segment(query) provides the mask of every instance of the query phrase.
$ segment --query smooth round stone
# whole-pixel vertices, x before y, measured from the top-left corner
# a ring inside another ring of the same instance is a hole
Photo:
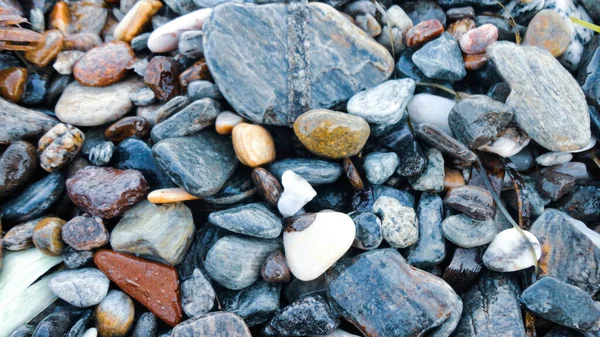
[[[24,54],[25,59],[41,69],[49,65],[56,57],[63,47],[64,34],[58,30],[48,30],[42,34],[41,43],[37,44],[34,49],[26,51]]]
[[[478,150],[497,154],[500,156],[505,158],[514,156],[526,147],[532,139],[523,131],[516,127],[509,127],[497,134],[497,138],[489,143],[478,148]]]
[[[339,259],[343,256],[346,251],[351,247],[356,233],[356,227],[353,220],[347,215],[343,213],[328,210],[324,210],[315,214],[314,219],[305,229],[297,230],[286,226],[283,236],[283,243],[285,250],[285,254],[290,270],[295,277],[303,281],[308,281],[313,280],[321,275]]]
[[[348,101],[347,108],[348,113],[361,117],[370,123],[378,124],[391,125],[400,121],[405,115],[405,110],[408,103],[412,98],[416,86],[414,80],[410,79],[402,79],[400,80],[389,80],[373,88],[357,93]]]
[[[444,31],[444,27],[440,21],[436,20],[427,20],[419,23],[408,30],[405,35],[406,43],[407,47],[412,48],[418,48],[430,41],[439,37]]]
[[[77,216],[70,220],[62,227],[62,231],[61,233],[63,241],[75,249],[80,250],[91,250],[95,248],[98,248],[108,243],[109,239],[109,234],[101,218],[88,216]]]
[[[465,18],[450,23],[447,28],[447,32],[451,34],[457,41],[460,41],[463,35],[469,31],[475,28],[475,21],[470,18]]]
[[[340,325],[339,317],[334,313],[326,300],[322,297],[317,295],[305,297],[289,305],[278,312],[275,315],[265,326],[262,331],[262,335],[267,337],[286,336],[303,336],[315,334],[323,334],[327,335]]]
[[[393,152],[374,152],[376,153],[371,153],[365,157],[363,167],[368,181],[372,184],[382,184],[390,178],[396,170],[396,169],[400,164],[400,160],[397,154]]]
[[[37,326],[33,334],[28,336],[39,337],[45,337],[64,336],[69,330],[72,323],[72,318],[71,314],[67,311],[59,311],[50,314],[43,319]]]
[[[56,115],[62,122],[78,126],[96,126],[101,125],[115,121],[127,114],[134,106],[129,95],[143,87],[143,82],[136,78],[132,78],[106,87],[88,87],[80,85],[78,82],[74,81],[66,87],[55,108]]]
[[[571,161],[573,157],[572,153],[566,152],[549,152],[542,155],[538,156],[535,160],[538,165],[545,166],[552,166],[566,163]]]
[[[26,68],[13,67],[0,70],[0,96],[1,96],[15,103],[20,101],[25,91],[25,87],[27,82],[28,77],[28,73]]]
[[[492,242],[498,232],[498,227],[492,218],[490,219],[482,221],[475,220],[464,214],[449,216],[442,223],[442,230],[446,238],[457,245],[464,248],[469,248],[481,246]]]
[[[160,101],[167,101],[180,94],[181,88],[178,79],[182,71],[181,66],[175,59],[163,56],[156,56],[152,58],[147,67],[144,76],[144,82],[155,94]]]
[[[235,233],[256,237],[270,239],[275,238],[279,236],[283,227],[281,220],[264,205],[260,203],[254,203],[231,208],[209,214],[208,221],[212,224]]]
[[[175,327],[172,331],[170,337],[177,337],[202,336],[221,337],[229,337],[233,336],[238,337],[252,337],[252,336],[247,326],[242,318],[230,312],[214,312],[209,314],[200,315],[190,319]]]
[[[446,196],[444,203],[448,206],[465,214],[476,220],[484,221],[493,218],[495,211],[494,201],[491,194],[488,190],[475,186],[466,185],[464,186],[451,189]]]
[[[153,31],[148,40],[148,48],[155,53],[161,53],[175,50],[178,46],[179,39],[182,33],[186,31],[202,29],[204,23],[212,11],[212,8],[204,8],[179,17],[161,26]]]
[[[412,123],[425,123],[437,126],[439,128],[449,135],[453,135],[448,123],[448,117],[452,109],[456,103],[452,100],[442,97],[424,93],[415,95],[408,105],[407,109]]]
[[[470,54],[478,54],[485,53],[487,47],[498,40],[498,29],[495,25],[489,24],[485,24],[478,27],[468,31],[460,38],[460,46],[463,52]]]
[[[96,47],[88,51],[73,67],[73,74],[76,80],[82,85],[86,86],[105,87],[116,83],[123,79],[127,73],[129,64],[135,55],[130,45],[127,43],[119,41],[113,41]]]
[[[101,337],[125,337],[133,325],[135,311],[134,304],[130,297],[121,291],[117,290],[111,290],[96,308],[95,313],[96,327]]]
[[[134,116],[132,117],[125,117],[116,122],[111,125],[106,129],[105,134],[106,138],[116,143],[133,136],[143,139],[149,134],[151,127],[150,123],[142,117]]]
[[[283,189],[276,177],[264,168],[255,168],[252,172],[251,176],[257,190],[263,199],[271,206],[275,208],[277,207],[277,204]]]
[[[373,213],[369,212],[360,211],[349,214],[356,226],[356,234],[353,243],[353,247],[365,250],[369,250],[377,248],[381,243],[383,239],[381,220]]]
[[[60,272],[51,278],[48,285],[51,291],[63,300],[74,306],[81,308],[91,307],[100,303],[107,295],[110,282],[106,276],[97,269],[91,268],[83,268],[85,269],[69,270]]]
[[[181,288],[182,306],[185,313],[190,317],[194,317],[207,312],[211,310],[214,305],[214,301],[216,296],[215,292],[210,282],[202,272],[197,267],[193,272],[192,277],[188,279],[181,284]]]
[[[381,218],[381,223],[383,238],[391,246],[395,248],[406,248],[416,243],[419,237],[418,222],[414,208],[403,206],[397,199],[385,196],[380,196],[373,205],[373,212]]]
[[[37,167],[38,161],[38,156],[35,147],[31,144],[25,141],[14,141],[4,151],[0,157],[0,198],[4,198],[22,187],[31,178]]]
[[[38,142],[38,151],[40,154],[40,166],[48,172],[52,172],[61,168],[66,165],[75,157],[82,147],[85,137],[84,133],[75,127],[59,123],[43,135]]]
[[[85,55],[85,52],[73,50],[71,51],[63,51],[58,54],[56,60],[53,65],[53,67],[59,74],[64,75],[71,75],[75,64],[78,61]]]
[[[170,187],[175,185],[164,171],[159,167],[157,162],[152,153],[152,150],[148,144],[138,138],[132,137],[122,141],[115,148],[112,158],[112,164],[115,168],[124,170],[129,169],[140,171],[142,173],[152,189]]]
[[[55,256],[61,255],[64,249],[65,245],[61,237],[61,230],[66,221],[59,218],[45,218],[37,223],[33,231],[32,240],[36,248],[43,252],[45,254]]]
[[[571,35],[570,28],[565,22],[562,16],[554,10],[550,9],[546,9],[537,13],[531,20],[528,25],[523,44],[528,45],[536,46],[547,49],[553,56],[558,57],[562,55],[567,49],[571,42]]]
[[[282,175],[281,180],[283,187],[283,192],[282,192],[277,205],[279,212],[285,217],[292,216],[302,209],[305,205],[315,197],[317,193],[307,181],[291,170],[287,170]]]
[[[157,0],[142,0],[136,2],[133,6],[127,13],[124,18],[120,20],[119,24],[114,28],[113,35],[116,40],[120,40],[129,43],[138,35],[142,32],[144,27],[151,19],[158,10],[162,8],[162,3]]]
[[[41,179],[25,188],[22,192],[10,200],[4,203],[0,208],[0,214],[3,220],[15,222],[24,222],[42,215],[55,204],[64,191],[65,176],[64,172],[54,172]]]
[[[238,158],[242,164],[251,167],[257,167],[274,161],[276,156],[275,146],[273,138],[269,132],[263,126],[244,123],[239,123],[232,129],[232,140],[234,149]]]
[[[450,81],[458,81],[462,79],[466,76],[466,72],[460,48],[455,39],[448,33],[443,33],[440,37],[426,44],[412,55],[412,60],[419,69],[429,78]]]
[[[307,112],[298,117],[294,123],[294,131],[296,135],[302,143],[308,150],[316,155],[334,159],[340,159],[353,156],[360,152],[368,139],[370,133],[370,129],[368,123],[360,117],[329,110],[321,109],[315,109]]]
[[[407,178],[410,184],[416,191],[433,192],[440,193],[444,187],[444,159],[441,152],[435,148],[429,148],[425,153],[427,161],[423,171],[414,176]]]
[[[261,275],[263,280],[270,283],[286,283],[290,282],[291,278],[291,274],[287,262],[285,255],[281,251],[277,251],[270,254],[265,261],[261,269]]]
[[[390,26],[397,27],[401,33],[401,35],[407,32],[411,28],[413,27],[413,23],[411,19],[401,7],[397,5],[392,5],[386,10],[386,15],[382,17],[382,22]]]
[[[488,269],[500,272],[512,272],[526,269],[534,265],[534,258],[538,261],[541,257],[542,251],[540,243],[534,235],[527,231],[523,231],[531,244],[535,253],[535,258],[533,255],[528,244],[518,230],[514,228],[510,228],[499,233],[488,247],[483,256],[483,262]]]
[[[354,190],[363,190],[365,186],[363,181],[356,167],[350,158],[345,158],[343,161],[343,167],[347,178],[350,184]]]
[[[217,100],[222,99],[222,96],[217,86],[209,81],[205,80],[196,80],[189,83],[187,87],[187,94],[190,99],[194,100],[198,100],[204,98],[211,98]],[[228,117],[232,117],[237,116],[232,120],[240,119],[244,120],[237,115],[230,112],[227,113],[234,115]],[[221,122],[228,121],[226,119]]]
[[[310,158],[287,158],[275,162],[268,167],[269,171],[273,173],[273,175],[281,180],[283,173],[288,170],[292,171],[303,178],[311,185],[321,185],[334,183],[336,181],[342,176],[343,171],[340,164],[323,160]]]

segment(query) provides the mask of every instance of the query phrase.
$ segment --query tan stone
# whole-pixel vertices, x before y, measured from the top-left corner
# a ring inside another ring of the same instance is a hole
[[[528,25],[523,44],[541,47],[547,49],[553,56],[558,57],[562,55],[566,50],[570,43],[570,31],[562,16],[553,10],[548,9],[538,12],[533,18]]]
[[[152,18],[157,11],[162,7],[162,2],[155,0],[140,0],[129,10],[125,16],[114,29],[113,34],[114,38],[118,40],[124,41],[129,43],[136,36],[141,32],[144,27]]]
[[[216,119],[215,124],[216,131],[220,134],[230,134],[235,126],[245,121],[243,117],[229,111],[223,111],[218,115]]]
[[[37,224],[34,228],[32,240],[35,246],[43,253],[47,255],[57,256],[62,254],[65,244],[62,239],[62,228],[66,221],[59,218],[45,218],[37,223]]]
[[[276,157],[276,152],[273,138],[267,129],[261,126],[245,123],[240,123],[233,128],[232,134],[232,138],[234,149],[238,158],[244,165],[252,167],[257,167],[274,161]]]
[[[447,190],[454,188],[463,186],[466,184],[464,179],[460,171],[456,169],[446,167],[445,169],[444,180],[444,189]]]
[[[167,188],[165,189],[161,189],[150,192],[147,198],[152,203],[157,204],[172,203],[193,200],[197,200],[201,198],[192,195],[188,193],[182,188]]]
[[[37,66],[42,68],[47,66],[50,62],[54,60],[63,47],[64,36],[62,32],[58,30],[49,30],[43,33],[43,40],[37,45],[35,49],[24,52],[25,59]]]

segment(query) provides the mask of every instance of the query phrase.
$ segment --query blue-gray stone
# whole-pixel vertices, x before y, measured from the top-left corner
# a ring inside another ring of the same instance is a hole
[[[150,32],[146,32],[135,37],[131,40],[131,47],[136,51],[141,51],[147,48],[147,43],[149,38],[151,34]]]
[[[13,222],[24,222],[43,215],[48,209],[54,205],[62,194],[65,188],[66,174],[60,171],[49,174],[45,177],[30,185],[19,194],[5,203],[0,208],[0,216],[3,220]]]
[[[445,258],[446,254],[445,242],[441,226],[443,218],[443,201],[437,194],[425,193],[421,197],[417,210],[417,214],[419,234],[419,238],[415,245],[411,246],[409,250],[408,263],[419,268],[429,267],[438,264]]]
[[[493,219],[489,219],[481,221],[473,219],[466,215],[461,214],[457,215],[453,215],[443,220],[442,227],[443,233],[446,238],[457,245],[464,248],[470,248],[484,245],[492,242],[495,237],[500,230]]]
[[[163,139],[186,136],[193,134],[203,129],[212,124],[220,112],[220,106],[218,102],[209,98],[205,98],[193,102],[174,115],[153,127],[151,133],[151,137],[154,142],[158,142]]]
[[[280,180],[284,172],[288,170],[292,171],[300,176],[312,185],[316,185],[329,184],[334,182],[341,177],[343,170],[340,164],[319,159],[301,158],[289,158],[277,161],[269,166],[268,170]]]
[[[158,332],[158,322],[156,317],[150,312],[144,312],[138,319],[135,325],[133,332],[131,333],[131,337],[156,337]]]
[[[397,154],[393,152],[376,152],[370,154],[365,157],[363,167],[365,171],[367,180],[372,184],[382,184],[393,175],[396,169],[400,164],[400,160]]]
[[[210,98],[216,100],[221,99],[222,97],[217,86],[210,82],[205,80],[196,80],[198,81],[193,81],[188,85],[187,89],[187,93],[189,98],[194,101],[196,100],[200,100],[204,98]]]
[[[210,311],[214,305],[214,301],[216,296],[215,292],[210,282],[200,269],[195,268],[190,278],[182,282],[181,287],[181,291],[182,307],[184,311],[190,318]]]
[[[112,166],[118,169],[132,169],[140,171],[153,189],[174,187],[175,185],[163,170],[159,166],[152,154],[152,150],[147,143],[135,137],[131,137],[122,141],[116,147],[112,159]]]
[[[454,81],[458,81],[462,79],[466,76],[466,70],[464,64],[460,47],[454,37],[448,33],[443,33],[440,37],[425,44],[423,47],[413,54],[412,59],[417,66],[427,77],[435,79]]]
[[[377,248],[381,243],[383,239],[381,220],[372,212],[359,211],[350,214],[350,216],[354,222],[356,227],[356,233],[353,246],[365,250],[369,250]]]
[[[278,237],[282,231],[283,225],[281,219],[262,203],[253,203],[211,213],[208,218],[210,223],[235,233],[256,237],[270,239]]]
[[[310,296],[301,299],[287,306],[280,311],[267,323],[262,332],[262,335],[267,337],[288,336],[327,335],[334,331],[339,326],[340,321],[336,314],[332,311],[326,300],[320,296]]]
[[[178,48],[179,53],[189,58],[194,59],[201,57],[203,54],[203,43],[202,45],[203,34],[201,30],[194,30],[188,31],[182,33],[179,39]]]
[[[241,290],[230,290],[224,289],[219,292],[219,299],[224,311],[233,313],[243,318],[248,326],[253,326],[264,323],[268,320],[279,310],[280,302],[281,284],[275,283],[268,283],[262,280],[259,280],[250,286]]]
[[[111,159],[114,152],[115,147],[113,143],[108,141],[98,144],[92,148],[91,148],[89,153],[88,158],[93,165],[99,166],[103,166],[108,165]]]

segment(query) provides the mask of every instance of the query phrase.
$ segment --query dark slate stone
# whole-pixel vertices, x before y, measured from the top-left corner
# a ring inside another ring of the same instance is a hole
[[[600,2],[593,0],[580,0],[581,4],[584,6],[588,13],[593,19],[593,20],[597,22],[600,21]]]
[[[66,178],[66,174],[60,171],[49,174],[45,177],[30,185],[19,194],[12,199],[5,203],[0,208],[0,213],[2,220],[14,222],[24,222],[40,216],[44,214],[49,209],[54,205],[64,191]]]
[[[135,137],[130,137],[119,143],[115,148],[112,158],[112,166],[118,169],[132,169],[140,171],[148,182],[152,189],[156,189],[172,187],[176,186],[167,175],[159,166],[152,154],[152,150],[148,144],[141,140]]]
[[[3,51],[0,55],[0,70],[3,70],[7,68],[16,67],[23,67],[23,65],[19,58],[12,52],[7,51]]]
[[[536,186],[537,190],[544,196],[549,198],[554,201],[557,201],[572,190],[575,184],[575,179],[573,176],[553,171],[547,171],[539,176]]]
[[[187,136],[195,133],[206,127],[212,125],[220,111],[219,103],[211,98],[204,98],[193,102],[172,116],[152,128],[151,137],[154,142],[158,142],[163,139]]]
[[[444,10],[438,5],[437,1],[431,0],[412,0],[410,1],[406,1],[401,3],[401,8],[406,12],[413,22],[414,26],[421,22],[434,19],[440,21],[444,27],[446,24],[446,16]]]
[[[211,73],[222,94],[236,111],[254,122],[279,125],[289,125],[302,113],[309,109],[328,108],[347,100],[359,91],[375,86],[388,78],[393,70],[394,62],[388,51],[366,35],[334,8],[324,4],[298,2],[289,4],[271,4],[260,6],[245,4],[228,4],[216,7],[203,27],[204,38],[203,43],[205,57]],[[339,38],[332,39],[330,34],[336,34]],[[329,41],[326,45],[315,41]]]
[[[561,199],[560,203],[556,207],[565,212],[571,216],[587,223],[592,223],[600,221],[600,186],[594,185],[580,185],[575,188],[573,192]]]
[[[285,285],[283,289],[283,297],[287,303],[292,303],[296,301],[301,298],[318,295],[325,297],[326,293],[325,275],[324,274],[313,280],[309,281],[302,281],[298,279],[294,278],[290,283]]]
[[[413,54],[412,59],[417,66],[427,77],[436,79],[452,81],[458,81],[462,79],[466,76],[466,71],[462,56],[461,50],[457,42],[451,34],[447,33],[443,33],[440,37],[427,43],[420,49]]]
[[[37,326],[32,336],[33,337],[62,337],[68,332],[71,327],[71,322],[72,316],[68,312],[62,311],[52,313],[42,320]]]
[[[544,336],[545,337],[583,337],[585,336],[581,333],[577,331],[573,330],[560,326],[557,325],[548,331]]]
[[[340,322],[338,318],[329,306],[326,300],[320,296],[305,297],[293,303],[279,311],[266,325],[262,332],[263,336],[271,337],[280,336],[289,336],[326,335],[330,334],[333,330],[339,326]]]
[[[596,108],[600,108],[600,89],[599,91],[600,83],[600,36],[596,35],[592,39],[585,47],[581,61],[580,60],[579,70],[576,77],[579,84],[580,84],[583,91],[589,104],[595,106]]]
[[[454,252],[454,254],[450,263],[445,270],[443,274],[443,279],[450,284],[455,291],[459,293],[463,293],[479,275],[483,265],[482,260],[482,249],[478,247],[468,249],[457,247]]]
[[[233,336],[238,337],[252,337],[252,336],[245,322],[238,316],[232,313],[224,312],[215,312],[197,316],[179,324],[172,330],[171,337],[193,337],[200,336],[223,337],[229,337]]]
[[[410,49],[404,49],[399,53],[398,60],[395,66],[395,73],[398,78],[411,78],[418,82],[422,82],[428,79],[422,71],[416,66],[412,60],[412,56],[416,50]]]
[[[305,210],[311,212],[317,212],[324,209],[328,209],[344,213],[352,211],[352,208],[349,202],[351,194],[351,189],[346,185],[336,184],[334,185],[324,185],[314,187],[317,194],[305,207]]]
[[[406,121],[402,121],[396,124],[388,133],[379,140],[380,147],[393,151],[397,154],[400,160],[400,164],[396,170],[399,175],[406,177],[413,176],[421,172],[425,168],[426,160],[425,156],[419,144],[416,142],[410,127]]]
[[[235,233],[262,238],[275,238],[279,236],[283,227],[281,219],[262,203],[254,203],[249,204],[211,213],[208,218],[209,222],[215,225]]]
[[[77,321],[71,328],[67,334],[66,333],[65,337],[82,337],[86,329],[89,322],[92,317],[93,311],[91,310],[87,310]]]
[[[189,193],[200,197],[209,196],[217,193],[234,172],[238,164],[237,158],[230,140],[211,131],[199,133],[192,137],[170,138],[157,143],[153,148],[154,155],[160,165],[174,182],[185,189]]]
[[[80,251],[76,250],[70,246],[67,245],[64,250],[63,255],[63,259],[66,266],[70,269],[75,269],[83,266],[87,264],[91,264],[94,255],[94,251]]]
[[[438,0],[439,5],[445,7],[457,7],[464,6],[487,7],[493,7],[493,9],[497,9],[499,7],[498,3],[507,4],[511,0]]]
[[[28,68],[28,75],[24,93],[19,103],[25,105],[38,105],[44,102],[44,100],[49,85],[51,72],[40,69],[41,70],[37,70],[33,68]]]
[[[279,309],[280,296],[281,288],[281,284],[275,283],[268,283],[262,280],[260,280],[248,287],[238,291],[223,289],[218,295],[219,300],[224,310],[235,314],[243,318],[247,325],[251,327],[265,322],[271,318]]]
[[[493,217],[495,213],[494,201],[489,191],[480,187],[468,185],[454,188],[449,191],[444,200],[445,205],[464,213],[474,219],[482,221]]]
[[[383,239],[381,221],[374,213],[365,211],[359,211],[350,214],[350,215],[356,226],[356,233],[353,246],[365,250],[369,250],[377,248],[381,243]]]
[[[446,255],[446,250],[444,237],[442,233],[441,225],[443,218],[443,202],[439,195],[430,193],[422,193],[417,210],[417,214],[419,233],[419,238],[416,244],[410,247],[410,252],[407,259],[410,264],[418,268],[429,267],[438,264],[443,261]]]
[[[334,182],[341,177],[343,170],[340,164],[338,163],[317,159],[305,158],[288,158],[274,162],[267,169],[280,180],[284,172],[288,170],[291,170],[306,180],[309,184],[313,185],[329,184]]]
[[[487,93],[488,96],[494,100],[500,102],[505,103],[511,91],[510,87],[507,83],[503,82],[502,82],[494,84],[490,87]]]

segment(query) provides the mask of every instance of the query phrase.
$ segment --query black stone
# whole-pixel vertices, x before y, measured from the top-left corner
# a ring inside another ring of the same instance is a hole
[[[353,246],[365,250],[369,250],[377,248],[381,243],[383,239],[381,221],[374,213],[365,211],[360,211],[349,214],[356,225],[356,234],[354,239]]]
[[[444,203],[448,206],[461,212],[477,220],[484,220],[492,218],[495,213],[494,201],[490,192],[482,188],[475,186],[467,185],[451,189],[444,200]]]
[[[450,136],[446,133],[437,127],[426,123],[422,123],[420,124],[413,124],[413,127],[416,137],[432,147],[436,148],[446,155],[453,157],[463,162],[470,163],[474,162],[477,158],[476,154],[469,150],[466,146]]]
[[[325,286],[325,276],[324,274],[313,280],[309,281],[302,281],[298,279],[294,278],[291,282],[285,285],[283,289],[283,297],[287,303],[292,303],[302,298],[310,296],[314,296],[319,295],[325,297],[326,295]]]
[[[488,96],[494,100],[500,102],[505,103],[507,99],[511,92],[510,86],[505,82],[501,82],[495,84],[490,87],[487,93]]]
[[[259,280],[252,285],[242,290],[232,290],[224,289],[218,293],[219,300],[222,306],[225,311],[234,313],[243,318],[247,325],[251,327],[265,322],[271,318],[279,309],[280,296],[281,288],[281,284],[275,283],[268,283],[262,280]]]
[[[329,306],[326,300],[320,296],[309,296],[301,299],[280,310],[266,325],[263,331],[263,336],[289,336],[326,335],[330,334],[333,330],[339,326],[340,322],[338,318]]]
[[[575,178],[570,175],[552,171],[548,171],[539,176],[536,186],[537,190],[544,196],[556,201],[561,198],[572,190],[575,184]]]
[[[482,249],[478,247],[466,249],[467,248],[457,247],[454,252],[454,254],[450,263],[443,273],[443,279],[450,284],[457,293],[463,293],[478,276],[483,266],[482,259]]]
[[[339,184],[337,185],[324,185],[314,187],[317,194],[306,206],[306,211],[317,212],[324,209],[329,209],[345,213],[352,210],[350,203],[349,204],[351,189],[345,185]]]
[[[0,214],[3,220],[14,222],[24,222],[43,215],[46,211],[54,205],[64,191],[66,176],[65,172],[54,172],[39,180],[29,186],[19,194],[0,207]]]
[[[557,206],[557,208],[565,212],[571,216],[588,224],[600,221],[600,186],[591,184],[587,185],[580,185],[575,188],[572,193],[562,198]]]
[[[70,246],[67,245],[64,250],[63,255],[63,260],[68,269],[76,269],[85,265],[91,264],[93,260],[94,252],[92,251],[80,251],[76,250]]]
[[[71,316],[68,312],[60,311],[58,312],[52,313],[42,320],[37,326],[32,336],[33,337],[62,337],[68,332],[71,327]]]
[[[50,81],[51,72],[43,70],[37,70],[29,67],[28,72],[28,76],[24,92],[22,97],[19,103],[25,105],[39,105],[44,102],[44,99],[46,95]]]
[[[14,53],[7,51],[3,51],[0,55],[0,70],[3,70],[7,68],[16,67],[23,67],[22,63],[19,59]]]
[[[205,197],[203,201],[208,204],[218,207],[222,207],[251,201],[257,194],[256,186],[251,178],[251,170],[244,166],[243,166],[236,170],[233,174],[225,183],[217,193],[213,195]]]
[[[92,310],[87,310],[77,321],[71,328],[67,334],[66,333],[65,337],[82,337],[90,320],[92,316],[93,312]]]
[[[406,177],[413,176],[419,173],[424,169],[426,162],[425,156],[420,146],[416,141],[410,128],[406,121],[401,121],[392,128],[389,133],[380,139],[381,147],[386,150],[394,151],[398,156],[400,160],[400,164],[396,171],[400,175]]]
[[[445,7],[473,6],[481,8],[486,7],[493,7],[495,9],[499,6],[498,3],[505,4],[511,1],[509,0],[438,0],[439,5]]]

